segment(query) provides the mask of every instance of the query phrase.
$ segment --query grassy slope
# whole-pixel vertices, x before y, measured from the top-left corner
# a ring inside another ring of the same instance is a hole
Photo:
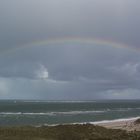
[[[88,124],[84,125],[63,125],[55,126],[51,127],[47,126],[37,128],[33,127],[0,127],[0,140],[140,140],[140,132],[133,132],[129,133],[125,131],[119,130],[114,130],[108,129],[101,127]]]

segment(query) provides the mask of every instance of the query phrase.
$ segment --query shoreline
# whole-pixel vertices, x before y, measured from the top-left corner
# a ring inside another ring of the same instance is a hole
[[[140,131],[140,122],[138,123],[134,123],[137,121],[135,120],[140,120],[140,116],[138,117],[125,118],[110,120],[106,120],[91,122],[82,122],[68,123],[64,123],[52,124],[48,124],[32,125],[2,125],[0,126],[1,128],[8,127],[32,127],[36,128],[47,127],[52,127],[65,126],[63,127],[67,126],[82,125],[80,126],[84,125],[88,125],[99,126],[109,129],[119,129],[129,131]]]
[[[140,117],[134,117],[136,118],[121,119],[114,120],[110,121],[104,121],[93,123],[92,124],[99,126],[100,126],[110,129],[119,129],[129,131],[140,131],[140,123],[138,124],[135,123],[136,120],[140,119]]]
[[[95,140],[140,140],[140,131],[130,131],[130,132],[120,129],[109,129],[98,125],[88,124],[68,124],[66,125],[48,126],[35,127],[33,126],[22,126],[4,127],[0,127],[0,139],[5,140],[48,140],[92,140],[90,139]]]
[[[83,139],[90,140],[90,139],[95,140],[140,140],[140,117],[136,117],[134,118],[130,118],[105,121],[96,122],[84,123],[71,123],[63,124],[41,125],[35,126],[31,125],[25,126],[0,126],[0,139],[5,140],[47,140],[45,139],[54,140],[81,140]]]
[[[135,121],[138,119],[140,119],[140,117],[133,117],[129,118],[124,118],[120,119],[108,120],[99,121],[91,122],[87,122],[77,123],[79,122],[75,123],[70,123],[54,124],[47,124],[34,126],[37,127],[48,126],[53,127],[61,125],[61,126],[74,125],[84,125],[88,124],[98,126],[104,127],[110,129],[119,129],[128,131],[132,131],[137,130],[135,131],[140,131],[140,124],[135,124]]]

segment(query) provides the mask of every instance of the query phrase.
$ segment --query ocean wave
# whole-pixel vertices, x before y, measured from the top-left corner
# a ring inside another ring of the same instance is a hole
[[[134,109],[136,108],[118,108],[111,111],[119,111],[117,112],[121,111],[119,112],[124,111],[129,111]]]
[[[25,112],[26,113],[20,112],[0,112],[0,115],[53,115],[53,113],[52,112],[48,113],[42,113],[44,112],[40,113],[28,112],[27,113]]]
[[[95,124],[93,125],[100,124],[108,123],[119,122],[125,121],[129,121],[133,120],[131,121],[136,120],[140,118],[139,116],[137,117],[133,117],[127,118],[123,118],[111,120],[105,120],[92,122],[88,122],[91,124]]]
[[[43,100],[22,100],[19,102],[32,103],[93,103],[98,102],[94,100],[88,101],[79,101],[77,100],[78,101],[75,100],[71,101],[73,100],[67,101],[61,101],[55,100],[57,101],[53,100],[55,101]],[[14,100],[14,102],[15,102],[15,101]]]
[[[57,126],[61,124],[62,125],[73,125],[80,124],[81,125],[86,124],[90,124],[97,125],[109,123],[120,122],[130,121],[134,121],[140,118],[140,117],[132,117],[130,118],[124,118],[118,119],[108,120],[104,120],[92,122],[82,122],[68,123],[64,123],[50,124],[44,123],[46,124],[40,125],[36,125],[36,127],[47,126]]]
[[[113,109],[109,111],[116,111],[120,112],[127,111],[135,110],[139,110],[140,108],[115,108],[117,109]]]
[[[71,115],[78,114],[86,114],[99,113],[104,113],[106,111],[100,111],[102,110],[98,111],[77,111],[63,112],[57,112],[57,114]]]
[[[118,108],[114,109],[106,108],[108,109],[96,110],[86,110],[88,111],[84,110],[70,111],[61,111],[51,112],[53,111],[47,112],[0,112],[0,115],[44,115],[49,116],[64,115],[75,115],[90,114],[97,114],[111,112],[122,112],[134,110],[140,109],[140,108]]]
[[[90,114],[94,113],[92,114],[97,113],[103,113],[106,111],[70,111],[66,112],[0,112],[0,115],[46,115],[50,116],[55,115],[71,115],[86,114]]]

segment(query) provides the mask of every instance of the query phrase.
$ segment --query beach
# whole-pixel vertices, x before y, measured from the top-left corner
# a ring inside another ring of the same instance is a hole
[[[139,117],[135,117],[137,118],[124,119],[120,119],[112,121],[107,121],[109,122],[105,121],[107,122],[103,121],[103,122],[92,123],[99,126],[102,126],[106,128],[113,129],[119,129],[129,131],[140,131],[140,123],[137,122],[138,119],[139,121]]]
[[[88,123],[78,124],[64,124],[54,125],[34,126],[6,126],[0,127],[0,139],[5,140],[140,140],[140,119],[132,118],[130,119],[117,120],[109,121]]]

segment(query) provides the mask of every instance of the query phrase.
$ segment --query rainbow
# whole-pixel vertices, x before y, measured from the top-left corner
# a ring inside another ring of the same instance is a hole
[[[38,41],[34,41],[30,43],[27,43],[18,47],[12,47],[4,50],[0,50],[0,54],[6,53],[13,52],[23,49],[30,48],[36,46],[40,47],[41,46],[46,46],[46,47],[50,45],[65,44],[73,44],[75,43],[78,44],[76,43],[80,44],[78,43],[84,44],[88,44],[92,46],[96,45],[95,44],[104,46],[108,46],[116,48],[124,48],[128,49],[132,51],[137,51],[135,52],[139,51],[139,48],[134,47],[130,46],[127,45],[122,43],[118,43],[114,41],[108,40],[99,39],[95,38],[85,38],[79,37],[81,38],[77,37],[64,37],[66,38],[62,37],[64,38],[51,38],[53,39],[48,38],[47,40]]]
[[[72,44],[76,43],[77,45],[77,43],[86,44],[94,45],[96,44],[106,46],[110,46],[118,48],[126,48],[134,50],[133,49],[135,50],[137,48],[133,48],[125,44],[119,43],[117,43],[113,41],[100,39],[94,38],[80,38],[76,37],[74,38],[70,38],[64,37],[66,38],[57,38],[49,39],[41,41],[35,41],[31,43],[25,45],[25,47],[34,46],[49,45],[54,44],[58,45],[56,44]]]

